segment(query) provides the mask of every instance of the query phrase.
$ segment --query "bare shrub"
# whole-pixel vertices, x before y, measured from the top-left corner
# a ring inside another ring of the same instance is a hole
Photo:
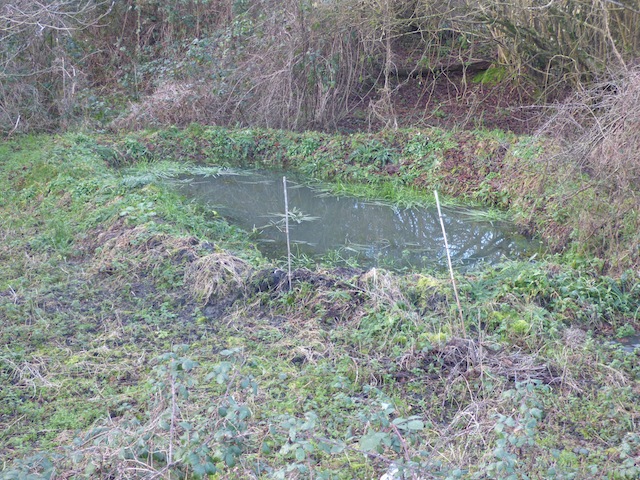
[[[567,210],[567,222],[572,226],[574,239],[582,249],[592,251],[604,258],[608,267],[617,268],[639,265],[640,253],[637,248],[640,241],[640,217],[637,212],[640,205],[640,90],[640,66],[623,71],[589,89],[578,93],[557,108],[557,112],[543,129],[542,133],[555,136],[562,145],[561,153],[548,161],[556,164],[552,167],[555,174],[550,180],[565,186],[566,194],[558,199],[559,207]]]
[[[463,76],[462,86],[455,86],[457,99],[465,95],[468,66],[496,63],[506,66],[521,85],[532,75],[550,91],[569,84],[580,85],[610,64],[625,65],[629,52],[637,49],[635,38],[626,32],[637,19],[637,11],[607,2],[551,2],[545,6],[531,0],[519,0],[502,5],[492,1],[472,2],[466,0],[444,3],[380,0],[347,0],[331,2],[302,2],[291,0],[263,0],[240,8],[222,0],[210,2],[210,11],[201,11],[198,2],[166,3],[148,0],[136,16],[118,11],[128,27],[110,33],[119,39],[104,46],[121,65],[138,64],[124,68],[129,83],[133,81],[136,94],[143,98],[115,127],[139,127],[151,124],[187,124],[193,122],[292,129],[331,129],[357,107],[367,111],[370,126],[398,127],[395,100],[404,84],[412,77],[426,78],[422,95],[428,99],[435,82],[452,69]],[[194,21],[193,29],[179,28],[174,19],[181,15]],[[122,45],[130,57],[112,49],[113,45]],[[174,100],[165,96],[174,92]]]
[[[85,80],[82,72],[81,61],[73,56],[75,46],[73,36],[75,32],[99,23],[109,10],[110,1],[90,0],[75,1],[65,0],[49,0],[38,2],[27,0],[8,1],[1,0],[0,8],[0,132],[10,134],[17,131],[46,130],[65,124],[72,115],[77,95]]]
[[[636,25],[640,20],[640,3],[636,0],[623,3],[604,0],[563,0],[544,2],[533,0],[512,0],[508,2],[496,2],[492,0],[478,2],[473,16],[485,25],[497,48],[498,62],[510,67],[515,74],[535,75],[547,92],[560,89],[567,84],[578,86],[587,84],[613,64],[620,68],[635,57],[640,46]]]
[[[566,84],[581,86],[612,65],[623,66],[637,57],[640,41],[635,33],[640,17],[639,0],[626,2],[573,0],[542,2],[536,0],[427,2],[411,0],[339,0],[333,1],[263,0],[252,2],[234,2],[230,0],[130,0],[115,2],[108,0],[48,0],[41,2],[0,0],[0,131],[48,129],[65,124],[82,112],[83,106],[103,119],[104,102],[95,95],[123,93],[140,102],[113,126],[124,128],[167,123],[182,125],[195,121],[209,124],[248,125],[301,130],[335,128],[353,109],[362,107],[368,113],[370,126],[397,127],[396,97],[410,77],[425,78],[423,97],[452,64],[464,75],[461,87],[455,86],[457,99],[466,92],[466,71],[469,65],[496,62],[509,68],[517,85],[533,75],[546,91],[563,91]],[[85,85],[96,89],[86,94],[86,106],[78,103],[78,91],[89,92]],[[115,109],[123,107],[114,97]]]
[[[117,128],[167,122],[182,125],[195,121],[211,124],[225,124],[292,129],[332,129],[354,109],[364,107],[368,112],[370,122],[391,127],[398,126],[393,100],[409,78],[441,72],[452,61],[440,62],[442,55],[450,51],[451,36],[456,37],[464,27],[471,28],[466,8],[425,8],[420,2],[377,0],[306,3],[289,0],[272,0],[258,3],[207,39],[196,40],[187,48],[176,53],[175,65],[140,87],[149,94],[122,119],[113,124]],[[470,57],[457,50],[455,62],[463,66]],[[166,93],[175,93],[175,99],[167,98]]]
[[[196,65],[194,71],[180,72],[158,85],[150,96],[132,108],[127,118],[115,123],[116,127],[161,123],[186,124],[195,121],[211,124],[238,124],[290,129],[323,128],[335,123],[348,111],[348,104],[354,94],[358,94],[366,77],[366,46],[357,27],[351,24],[352,18],[343,18],[333,5],[323,4],[311,7],[289,0],[260,3],[255,9],[260,13],[245,15],[242,20],[221,30],[216,40],[203,47],[203,55],[213,59],[207,66],[216,70],[213,76],[208,68],[202,69]],[[240,27],[252,32],[241,34],[234,33]],[[174,93],[173,98],[167,97],[166,93]],[[174,88],[178,84],[186,88]]]

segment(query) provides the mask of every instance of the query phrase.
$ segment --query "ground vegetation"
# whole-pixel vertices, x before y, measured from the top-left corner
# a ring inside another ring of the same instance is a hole
[[[639,381],[637,330],[640,326],[639,233],[640,71],[637,66],[640,6],[636,0],[538,0],[429,2],[422,0],[118,0],[0,0],[0,478],[385,478],[592,478],[631,479],[640,476]],[[341,259],[294,257],[290,274],[284,261],[267,261],[256,248],[251,234],[172,190],[166,179],[197,173],[212,175],[227,167],[280,168],[327,182],[330,191],[409,205],[429,203],[436,189],[446,204],[482,206],[492,218],[508,218],[546,244],[544,255],[453,274],[455,292],[447,272],[367,269]]]
[[[536,261],[510,262],[457,275],[463,318],[462,325],[447,273],[397,272],[327,264],[294,263],[290,281],[283,264],[267,262],[251,244],[250,238],[210,211],[180,198],[166,185],[166,178],[194,171],[215,173],[218,169],[258,145],[265,164],[324,169],[315,156],[300,149],[346,149],[337,178],[351,178],[359,169],[365,180],[383,175],[379,187],[397,177],[384,170],[393,164],[358,157],[368,144],[379,157],[384,136],[358,137],[194,127],[109,138],[77,133],[54,137],[25,137],[2,145],[2,241],[0,278],[2,407],[1,419],[2,478],[378,478],[385,474],[408,478],[635,478],[638,474],[638,354],[625,350],[624,340],[636,332],[640,297],[636,270],[613,276],[602,275],[602,262],[573,250]],[[390,133],[397,149],[416,150],[416,132]],[[474,139],[477,152],[493,137],[486,132]],[[456,143],[441,130],[437,142]],[[171,147],[182,161],[168,163]],[[402,191],[400,184],[386,191]]]

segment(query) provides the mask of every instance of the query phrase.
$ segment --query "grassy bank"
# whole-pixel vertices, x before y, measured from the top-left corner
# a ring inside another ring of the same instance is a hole
[[[456,138],[442,131],[333,136],[249,130],[233,131],[196,127],[99,140],[86,134],[18,139],[0,146],[0,320],[0,436],[1,478],[25,478],[26,474],[74,478],[380,478],[393,464],[414,478],[637,478],[640,437],[636,432],[640,391],[638,357],[609,341],[629,335],[637,325],[640,294],[637,275],[631,271],[613,278],[600,275],[602,262],[582,256],[551,257],[537,263],[511,262],[458,277],[463,313],[462,325],[447,276],[395,275],[384,271],[335,268],[294,270],[290,289],[283,269],[265,262],[245,235],[204,209],[179,198],[161,181],[163,176],[196,168],[190,162],[294,168],[352,189],[352,181],[367,182],[384,199],[419,202],[421,188],[438,188],[449,196],[509,209],[527,226],[544,225],[545,214],[526,217],[526,195],[514,186],[533,172],[537,144],[494,132]],[[157,163],[179,158],[181,163]]]
[[[451,202],[474,203],[506,213],[526,232],[541,237],[552,252],[566,252],[599,261],[601,273],[619,275],[627,269],[640,266],[640,217],[636,214],[638,193],[635,180],[636,167],[616,158],[606,169],[584,159],[586,154],[576,156],[559,145],[538,137],[517,136],[499,131],[450,132],[435,128],[427,129],[385,130],[380,132],[333,135],[315,132],[297,133],[278,130],[252,129],[231,129],[193,125],[186,129],[171,129],[127,135],[117,141],[107,140],[103,153],[105,159],[117,165],[174,158],[184,161],[222,165],[293,169],[316,178],[333,182],[335,191],[375,197],[406,205],[433,201],[432,192],[435,188]]]

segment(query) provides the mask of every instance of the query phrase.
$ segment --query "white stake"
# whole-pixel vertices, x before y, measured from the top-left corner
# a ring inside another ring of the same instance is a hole
[[[290,238],[289,233],[289,217],[288,204],[287,189],[286,176],[284,176],[283,179],[284,192],[285,212],[285,230],[287,246],[288,264],[288,279],[289,289],[290,291],[292,286],[291,261]]]
[[[434,191],[437,207],[440,222],[442,230],[447,257],[449,270],[454,293],[461,322],[462,334],[465,330],[463,314],[457,290],[449,249],[443,218],[441,211],[438,195],[437,191]]]

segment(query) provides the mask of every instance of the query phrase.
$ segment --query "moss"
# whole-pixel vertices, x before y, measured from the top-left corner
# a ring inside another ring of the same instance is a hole
[[[492,66],[486,70],[478,73],[473,77],[473,82],[488,86],[493,86],[499,84],[507,78],[508,72],[507,67],[500,67]]]

